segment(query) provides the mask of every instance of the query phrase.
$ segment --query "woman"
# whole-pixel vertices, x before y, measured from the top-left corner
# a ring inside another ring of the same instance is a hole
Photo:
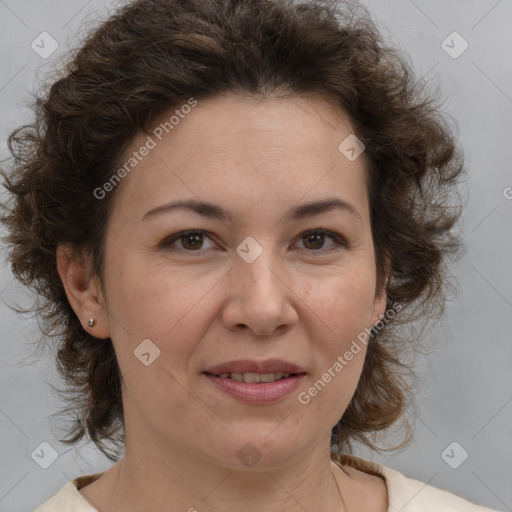
[[[318,1],[299,4],[277,0],[139,0],[122,8],[90,36],[46,97],[37,103],[35,124],[15,131],[8,140],[16,161],[5,183],[13,199],[4,221],[9,231],[10,259],[15,276],[41,294],[40,315],[61,341],[57,363],[79,410],[69,444],[87,434],[115,464],[104,473],[84,476],[68,483],[36,512],[65,511],[299,511],[489,511],[450,493],[408,478],[398,472],[350,455],[353,440],[377,447],[375,436],[403,418],[409,389],[396,329],[422,312],[442,311],[445,256],[457,248],[457,238],[450,232],[459,214],[449,207],[463,166],[451,135],[435,106],[423,93],[397,54],[383,45],[369,17],[345,4]]]

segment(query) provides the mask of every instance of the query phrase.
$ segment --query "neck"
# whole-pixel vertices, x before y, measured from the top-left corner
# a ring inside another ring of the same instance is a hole
[[[192,512],[227,512],[245,510],[264,510],[270,512],[315,512],[326,511],[345,512],[346,508],[340,495],[343,491],[342,474],[339,468],[335,477],[327,446],[327,451],[318,449],[311,455],[275,469],[255,471],[257,467],[243,471],[234,470],[212,463],[196,460],[190,455],[173,448],[171,456],[153,455],[145,451],[134,450],[127,446],[125,458],[109,470],[110,475],[105,482],[104,496],[108,496],[106,505],[99,509],[105,512],[133,512],[146,509],[156,512],[168,512],[171,504],[171,509]]]

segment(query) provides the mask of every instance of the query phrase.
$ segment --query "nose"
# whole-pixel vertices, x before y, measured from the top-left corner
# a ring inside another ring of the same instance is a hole
[[[222,321],[227,330],[249,330],[257,336],[273,336],[281,334],[294,326],[299,319],[295,305],[298,296],[294,292],[285,268],[270,251],[265,251],[250,263],[238,256],[232,268],[226,277],[226,297],[222,312]]]

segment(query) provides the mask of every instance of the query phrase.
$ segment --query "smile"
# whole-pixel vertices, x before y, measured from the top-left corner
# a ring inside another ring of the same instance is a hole
[[[284,378],[288,378],[293,374],[287,373],[253,373],[249,372],[245,373],[236,373],[224,373],[217,376],[223,378],[227,378],[238,381],[248,383],[265,383],[272,382],[280,380]]]
[[[247,372],[245,373],[226,373],[215,375],[208,373],[202,373],[214,387],[225,395],[240,401],[252,404],[267,404],[275,402],[289,396],[296,391],[302,380],[307,375],[304,373],[297,374],[285,373],[257,373]]]

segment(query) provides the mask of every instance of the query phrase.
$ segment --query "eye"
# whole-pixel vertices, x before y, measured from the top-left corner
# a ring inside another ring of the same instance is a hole
[[[319,228],[305,232],[300,235],[300,240],[305,241],[304,246],[308,251],[321,253],[330,252],[338,247],[349,247],[345,239],[336,233]],[[212,241],[211,237],[206,232],[199,230],[189,230],[180,232],[172,235],[162,242],[161,247],[171,250],[175,250],[185,252],[200,252],[213,247],[203,247],[205,238]],[[325,250],[321,250],[325,243],[325,239],[331,239],[333,242],[330,249]],[[181,248],[174,245],[179,242]]]
[[[198,252],[204,249],[202,246],[204,238],[211,239],[204,231],[194,230],[190,231],[185,231],[174,234],[165,240],[161,245],[167,248],[179,250],[187,252]],[[172,247],[176,242],[180,242],[182,247]]]
[[[329,252],[337,249],[332,249],[333,246],[344,247],[348,246],[347,242],[339,235],[333,232],[328,231],[323,229],[316,229],[305,232],[299,238],[304,241],[305,248],[311,251],[316,252]],[[330,239],[335,242],[329,246],[332,248],[324,251],[319,251],[324,245],[325,239]]]

